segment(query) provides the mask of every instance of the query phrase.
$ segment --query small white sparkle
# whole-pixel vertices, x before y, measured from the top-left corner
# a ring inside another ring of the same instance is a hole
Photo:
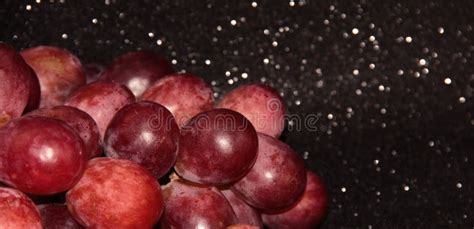
[[[437,31],[438,31],[439,34],[444,34],[444,28],[443,27],[439,27]]]
[[[385,89],[384,85],[379,85],[378,88],[379,91],[384,91]]]
[[[452,82],[450,78],[446,78],[445,77],[444,82],[446,85],[450,85]]]
[[[248,74],[247,73],[243,73],[242,72],[241,77],[244,79],[248,78]]]
[[[156,41],[157,45],[162,45],[163,43],[164,42],[160,39],[159,39]]]
[[[273,41],[272,44],[272,46],[276,47],[277,45],[278,47],[278,42],[277,41]]]
[[[221,31],[222,30],[222,26],[218,25],[216,28],[217,31]]]
[[[457,183],[456,186],[458,189],[462,188],[462,184],[461,183]]]
[[[68,35],[64,33],[60,36],[64,39],[67,39],[68,37]]]
[[[176,65],[177,64],[177,60],[175,59],[174,59],[171,61],[173,65]]]
[[[342,187],[341,190],[341,192],[345,193],[346,192],[346,188],[344,187]]]
[[[356,76],[359,75],[359,70],[358,69],[354,69],[352,72],[352,74]]]
[[[33,8],[32,7],[31,5],[26,5],[26,10],[29,11]]]
[[[406,185],[403,187],[404,191],[409,191],[410,189],[410,187]]]
[[[294,1],[290,1],[289,4],[289,6],[293,7],[294,5],[295,7],[295,2]]]
[[[360,31],[356,28],[353,28],[352,30],[352,34],[357,35],[359,32]]]
[[[266,59],[263,59],[264,64],[268,64],[269,63],[269,59],[268,58],[264,58]]]
[[[459,97],[459,99],[458,99],[460,103],[465,103],[466,101],[465,97]]]
[[[405,42],[407,43],[411,43],[413,39],[411,39],[413,38],[409,36],[405,38]]]
[[[233,26],[235,26],[237,23],[237,21],[235,20],[231,20],[230,24]]]
[[[207,59],[206,58],[205,63],[206,65],[210,65],[211,64],[211,60]]]
[[[418,66],[422,66],[426,65],[426,60],[424,59],[420,59],[418,63],[420,65]]]
[[[252,2],[251,5],[252,7],[256,8],[258,6],[257,2]]]
[[[152,38],[154,37],[154,33],[150,32],[149,31],[148,35],[151,39]]]
[[[375,36],[371,35],[369,38],[369,41],[373,42],[374,40],[375,42]]]
[[[332,115],[331,113],[327,115],[327,117],[330,121],[331,120],[334,118],[333,113]]]
[[[372,63],[370,64],[369,65],[370,70],[371,69],[375,69],[375,65],[376,64]]]

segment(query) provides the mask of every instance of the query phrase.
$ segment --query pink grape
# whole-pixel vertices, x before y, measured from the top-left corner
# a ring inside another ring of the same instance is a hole
[[[303,195],[294,206],[281,212],[269,214],[263,214],[262,217],[265,224],[271,228],[280,229],[290,229],[294,228],[309,229],[314,228],[322,222],[326,214],[328,206],[328,195],[325,186],[317,175],[309,171],[307,173],[307,184]]]
[[[256,131],[247,119],[240,114],[234,111],[226,109],[215,109],[213,110],[201,113],[191,119],[189,123],[182,128],[178,157],[175,167],[176,172],[185,179],[194,182],[203,184],[222,185],[232,183],[247,173],[254,163],[257,156],[257,151],[258,143]]]
[[[189,73],[182,73],[180,74],[174,74],[166,76],[158,80],[149,88],[145,91],[140,100],[149,100],[163,105],[173,114],[177,122],[180,127],[184,126],[188,121],[190,119],[199,113],[213,109],[213,100],[212,89],[201,79]]]
[[[27,105],[30,93],[30,77],[31,72],[28,66],[20,55],[19,55],[14,48],[5,43],[0,42],[0,128],[12,119],[20,116]]]
[[[66,193],[66,201],[69,209],[76,220],[82,225],[88,228],[151,228],[159,219],[164,207],[163,203],[163,199],[159,184],[149,171],[134,162],[127,160],[108,158],[94,158],[88,162],[87,167],[80,181],[70,190]]]
[[[101,80],[103,81],[97,81],[82,87],[75,91],[66,101],[65,105],[75,107],[89,114],[95,121],[98,126],[102,140],[106,130],[106,129],[110,121],[118,110],[124,106],[135,101],[135,98],[131,92],[126,87],[114,82]]]
[[[2,145],[0,145],[0,180],[24,192],[39,195],[49,195],[65,191],[71,188],[80,178],[84,170],[86,159],[85,151],[82,139],[65,122],[55,119],[36,116],[26,116],[14,120],[10,122],[0,130],[0,139],[2,139]]]
[[[103,74],[104,79],[112,80],[124,85],[130,89],[136,97],[140,97],[147,88],[156,80],[174,71],[171,64],[166,60],[151,51],[136,51],[127,53],[116,58],[113,63],[109,66]]]
[[[177,158],[180,133],[179,129],[172,115],[166,108],[159,104],[147,101],[143,101],[127,105],[118,111],[110,123],[106,132],[104,140],[106,155],[114,158],[129,159],[145,167],[157,178],[159,178],[166,174],[173,166]]]
[[[26,195],[19,191],[11,188],[0,187],[0,228],[10,229],[43,229],[42,225],[40,215],[37,209],[34,204]]]
[[[85,112],[73,107],[67,106],[58,106],[54,107],[46,108],[41,108],[28,113],[28,115],[33,115],[46,117],[58,119],[63,121],[71,127],[80,136],[84,143],[85,148],[85,152],[88,159],[98,156],[101,152],[100,141],[100,136],[98,127],[94,120]]]
[[[165,229],[172,228],[200,228],[213,229],[224,228],[235,223],[236,221],[236,217],[231,207],[223,195],[217,188],[210,186],[205,186],[193,184],[180,179],[169,182],[163,189],[163,196],[164,194],[166,208],[161,221],[161,228]]]
[[[284,102],[275,90],[263,84],[252,84],[240,86],[224,96],[217,106],[220,108],[225,108],[234,110],[244,115],[250,121],[257,131],[274,137],[279,137],[283,131],[285,124],[284,116],[285,114],[285,109]]]
[[[41,95],[40,107],[48,107],[62,105],[70,93],[86,83],[86,79],[82,67],[80,60],[74,55],[67,50],[51,46],[39,46],[24,50],[20,53],[28,64],[32,67],[36,74],[40,83]]]
[[[250,171],[241,179],[232,186],[232,190],[240,197],[254,207],[263,210],[273,210],[288,207],[297,201],[297,200],[304,191],[306,183],[306,171],[302,160],[289,146],[275,138],[261,133],[258,133],[258,154],[256,162]]]

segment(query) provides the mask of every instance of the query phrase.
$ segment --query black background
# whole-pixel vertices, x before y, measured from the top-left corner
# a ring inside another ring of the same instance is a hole
[[[302,118],[312,114],[318,115],[317,131],[287,129],[282,138],[303,156],[308,166],[323,178],[330,192],[330,212],[322,228],[472,228],[474,224],[473,198],[474,108],[473,98],[474,78],[474,12],[472,1],[403,3],[388,1],[254,1],[146,1],[30,1],[4,0],[0,5],[0,39],[10,43],[19,49],[40,45],[53,45],[66,48],[79,56],[83,63],[108,63],[117,55],[136,49],[153,49],[174,62],[176,69],[197,74],[213,85],[217,97],[240,84],[255,82],[265,82],[277,88],[284,97],[290,114],[297,114]]]

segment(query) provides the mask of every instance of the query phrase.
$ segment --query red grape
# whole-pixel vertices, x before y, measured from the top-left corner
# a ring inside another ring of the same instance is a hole
[[[24,110],[28,102],[30,92],[29,91],[29,82],[31,75],[29,67],[22,58],[15,50],[15,49],[5,43],[0,42],[0,128],[12,119],[20,116]]]
[[[72,187],[78,180],[83,172],[86,158],[83,143],[80,137],[76,134],[72,128],[62,121],[55,119],[36,116],[26,116],[13,120],[0,130],[0,138],[3,142],[0,148],[0,180],[24,192],[39,195],[47,195],[65,191]]]
[[[226,109],[215,109],[210,111],[204,112],[199,114],[193,118],[182,128],[178,158],[175,167],[176,172],[184,179],[198,183],[206,184],[221,185],[228,184],[240,178],[251,168],[255,161],[257,154],[258,141],[256,131],[247,119],[240,114],[234,111]]]
[[[141,165],[150,170],[155,177],[159,178],[166,174],[173,166],[177,157],[178,144],[180,135],[179,129],[172,115],[166,108],[159,104],[147,101],[143,101],[127,105],[118,111],[110,123],[106,132],[104,140],[106,154],[111,157],[131,160]]]
[[[259,209],[268,210],[283,208],[287,207],[296,202],[305,189],[306,181],[306,172],[304,163],[290,147],[277,139],[267,135],[258,133],[258,154],[256,162],[250,171],[240,180],[233,185],[232,189],[249,204]]]
[[[105,70],[105,68],[103,65],[97,64],[87,64],[85,65],[84,66],[84,71],[86,78],[86,83],[88,84],[96,81],[100,79],[102,75]]]
[[[100,137],[98,128],[94,120],[85,112],[73,107],[67,106],[58,106],[54,107],[46,108],[41,108],[28,113],[28,115],[33,115],[47,117],[51,118],[55,118],[63,121],[75,130],[78,135],[80,136],[84,143],[85,149],[85,153],[88,159],[98,156],[101,152],[100,143]]]
[[[31,111],[38,108],[40,103],[41,96],[40,85],[37,75],[31,67],[29,67],[30,71],[28,83],[29,91],[29,97],[28,102],[24,111],[25,112]]]
[[[173,114],[179,126],[182,127],[190,119],[199,113],[213,109],[213,100],[212,89],[201,79],[193,75],[185,73],[180,74],[175,74],[166,76],[158,80],[149,88],[145,91],[140,100],[149,100],[163,105]]]
[[[41,95],[40,107],[46,107],[62,105],[64,101],[69,95],[73,91],[86,83],[84,72],[83,72],[81,63],[77,57],[68,51],[57,47],[47,46],[39,46],[21,51],[21,54],[25,60],[35,71],[40,83]]]
[[[260,215],[253,207],[249,206],[246,202],[242,200],[238,197],[230,190],[220,190],[229,202],[237,217],[237,220],[239,224],[251,225],[263,228],[263,225],[262,220]]]
[[[170,73],[174,72],[170,63],[152,51],[138,51],[134,52],[130,52],[116,58],[112,64],[107,68],[103,75],[105,79],[112,80],[124,85],[130,89],[136,97],[141,96],[144,91],[156,80]]]
[[[84,86],[75,91],[66,101],[65,105],[72,106],[84,111],[90,115],[95,121],[98,126],[101,139],[104,135],[107,127],[110,121],[118,110],[124,106],[135,101],[133,94],[125,87],[117,83],[110,81],[97,81]]]
[[[135,163],[128,160],[115,159],[111,158],[94,158],[88,162],[87,167],[81,179],[66,195],[66,199],[68,207],[75,219],[84,226],[88,228],[151,228],[159,219],[164,207],[163,200],[159,184],[149,171]]]
[[[285,112],[285,108],[283,100],[278,94],[278,93],[271,88],[262,84],[251,84],[249,85],[244,85],[239,87],[225,95],[218,105],[219,108],[225,108],[234,110],[244,115],[253,125],[257,131],[257,132],[266,134],[275,137],[279,137],[284,128],[285,122],[284,118]]]
[[[204,228],[208,229],[219,228],[224,228],[235,223],[236,219],[234,212],[228,202],[222,194],[217,188],[210,186],[204,186],[195,184],[187,183],[183,180],[180,179],[172,181],[163,187],[163,195],[165,199],[166,208],[161,221],[161,229],[176,228]]]
[[[303,195],[297,203],[288,210],[274,214],[263,214],[262,217],[265,224],[271,228],[280,229],[290,229],[294,228],[309,229],[314,228],[323,221],[328,205],[328,199],[326,189],[319,177],[309,171],[307,173],[307,184]]]
[[[83,228],[73,217],[68,210],[67,206],[64,204],[46,204],[42,205],[37,206],[41,216],[42,222],[44,229],[81,229]]]
[[[17,190],[9,188],[0,187],[0,228],[11,229],[41,229],[42,225],[40,215],[37,209],[32,201],[24,194]]]

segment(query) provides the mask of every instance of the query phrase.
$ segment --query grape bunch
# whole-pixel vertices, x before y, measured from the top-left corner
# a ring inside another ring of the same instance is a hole
[[[50,46],[33,47],[19,52],[9,45],[0,41],[0,228],[212,228],[314,228],[324,220],[328,206],[328,194],[322,181],[315,173],[306,169],[303,161],[291,147],[278,139],[284,129],[285,107],[282,99],[274,89],[262,84],[249,84],[238,87],[214,102],[213,92],[203,79],[189,73],[175,73],[170,62],[151,51],[136,51],[119,56],[108,66],[97,64],[82,65],[79,59],[67,50]]]

